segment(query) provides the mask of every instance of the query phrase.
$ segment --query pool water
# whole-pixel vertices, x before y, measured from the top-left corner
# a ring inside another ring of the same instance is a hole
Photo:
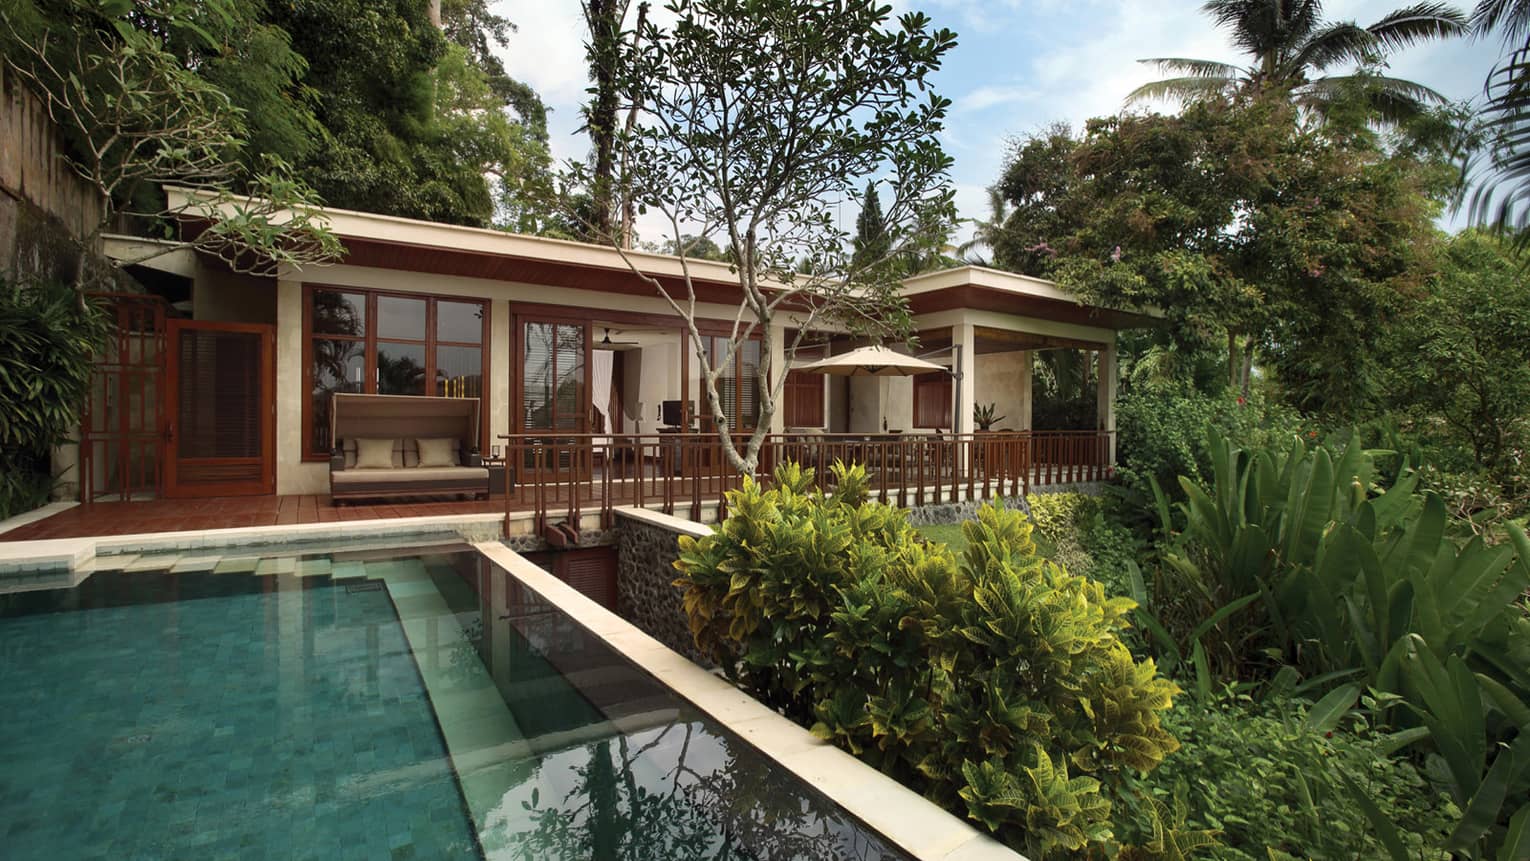
[[[503,570],[469,549],[340,553],[236,561],[204,573],[98,572],[76,589],[0,596],[0,709],[10,725],[0,737],[0,840],[5,858],[325,858],[690,859],[872,859],[906,857],[824,798],[639,670]]]
[[[475,835],[422,683],[388,594],[315,579],[280,581],[246,575],[95,574],[75,590],[26,594],[0,600],[0,713],[8,724],[0,739],[0,833],[9,859],[227,857],[268,858],[459,858],[476,854]]]

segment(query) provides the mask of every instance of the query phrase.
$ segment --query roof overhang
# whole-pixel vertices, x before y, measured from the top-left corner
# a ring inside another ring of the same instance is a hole
[[[1052,282],[1032,277],[975,266],[963,266],[906,278],[903,292],[913,314],[919,315],[958,309],[980,310],[1038,319],[1118,330],[1162,325],[1162,314],[1153,310],[1139,311],[1109,308],[1084,303]]]
[[[659,281],[675,297],[686,297],[686,276],[694,284],[697,301],[735,304],[743,297],[737,276],[726,263],[631,250],[622,251],[610,246],[509,233],[497,230],[454,225],[326,207],[322,212],[324,221],[346,249],[340,264],[593,290],[608,293],[655,295],[654,286],[632,270]],[[182,206],[197,194],[195,189],[166,186],[172,210]]]

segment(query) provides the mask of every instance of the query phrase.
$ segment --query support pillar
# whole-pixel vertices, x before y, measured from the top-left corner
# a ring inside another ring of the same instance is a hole
[[[782,326],[773,326],[771,353],[769,357],[771,372],[771,384],[774,388],[788,372],[785,347],[786,329]],[[778,435],[784,433],[784,403],[778,399],[770,421],[769,432]],[[784,398],[784,388],[782,392]]]
[[[1116,441],[1113,433],[1116,429],[1116,415],[1115,411],[1118,383],[1117,350],[1114,336],[1110,343],[1099,351],[1097,416],[1099,429],[1112,433],[1108,443],[1108,464],[1113,466],[1116,462]]]
[[[954,400],[952,419],[954,434],[971,433],[974,429],[971,417],[976,397],[976,372],[975,331],[972,323],[960,323],[952,327],[953,365],[956,375],[953,386]],[[959,446],[958,467],[963,475],[969,470],[968,458],[971,446]]]
[[[1033,381],[1034,351],[1028,350],[1021,353],[1020,370],[1020,386],[1021,408],[1018,418],[1018,428],[1023,431],[1030,431],[1033,427]]]

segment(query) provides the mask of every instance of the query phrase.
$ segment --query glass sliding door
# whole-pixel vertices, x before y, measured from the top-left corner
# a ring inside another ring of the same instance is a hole
[[[560,439],[554,434],[584,434],[590,431],[589,365],[587,354],[589,346],[589,323],[534,321],[524,321],[521,332],[520,369],[521,388],[518,415],[519,432],[530,434],[546,434],[551,441]],[[556,466],[561,469],[568,468],[570,460],[566,443],[561,444]],[[587,470],[587,464],[580,463],[581,473]],[[534,466],[527,453],[527,467]]]

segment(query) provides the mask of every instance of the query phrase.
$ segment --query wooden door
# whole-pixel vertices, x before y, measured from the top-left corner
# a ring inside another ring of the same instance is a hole
[[[164,443],[165,496],[192,497],[271,494],[275,492],[274,401],[274,326],[173,320],[168,323],[168,352]]]

